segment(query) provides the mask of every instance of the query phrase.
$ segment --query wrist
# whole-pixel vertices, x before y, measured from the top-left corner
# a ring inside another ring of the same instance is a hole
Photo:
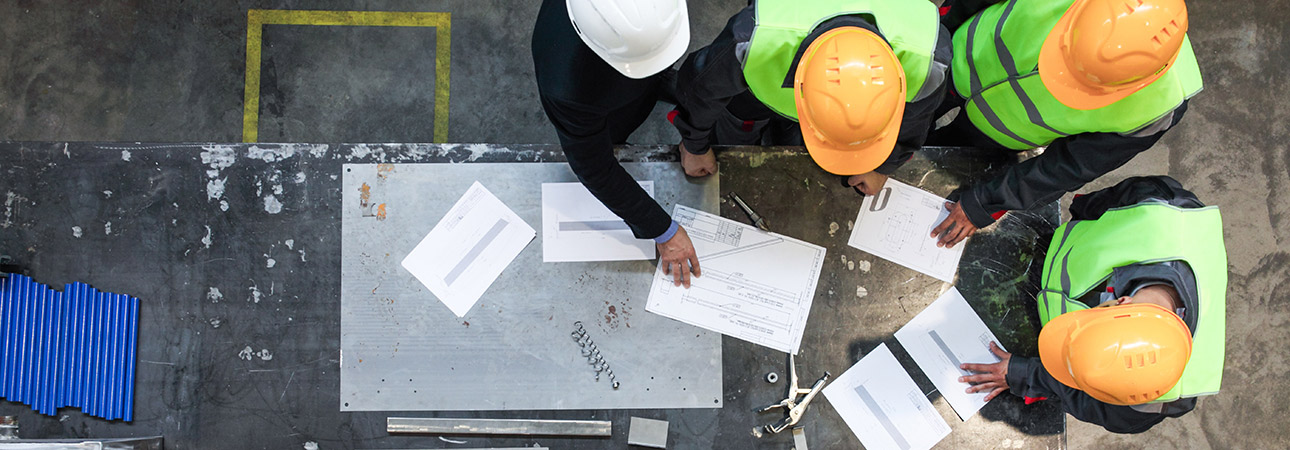
[[[975,188],[966,190],[958,201],[960,207],[964,214],[975,227],[979,228],[983,228],[993,224],[996,220],[990,213],[986,211],[979,198]]]
[[[676,234],[679,229],[679,225],[674,219],[670,224],[669,228],[660,235],[652,239],[657,243],[655,244],[661,244],[665,243],[673,238]]]

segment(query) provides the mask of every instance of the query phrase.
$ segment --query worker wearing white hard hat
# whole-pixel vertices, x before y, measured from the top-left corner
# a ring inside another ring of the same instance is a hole
[[[673,276],[675,284],[689,286],[690,278],[701,274],[693,245],[685,230],[625,171],[614,155],[613,146],[626,143],[627,138],[646,119],[657,101],[669,99],[675,71],[670,68],[684,55],[689,43],[689,24],[685,0],[543,0],[531,39],[535,73],[543,109],[555,128],[568,162],[583,185],[611,211],[623,219],[638,239],[654,239],[664,271]]]

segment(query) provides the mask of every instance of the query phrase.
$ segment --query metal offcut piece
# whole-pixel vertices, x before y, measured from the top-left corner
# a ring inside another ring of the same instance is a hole
[[[612,423],[608,421],[580,420],[497,419],[496,419],[387,417],[387,434],[434,434],[457,435],[503,435],[611,437]]]

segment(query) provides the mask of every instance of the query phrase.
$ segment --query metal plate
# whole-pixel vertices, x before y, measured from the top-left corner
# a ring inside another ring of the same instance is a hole
[[[341,411],[404,410],[521,410],[721,407],[722,386],[721,335],[645,312],[644,306],[655,266],[653,261],[578,263],[542,263],[541,232],[518,256],[463,318],[458,318],[399,264],[476,179],[537,230],[541,228],[541,183],[577,181],[566,163],[504,163],[496,164],[346,164],[343,170],[341,318]],[[696,181],[687,179],[676,163],[627,163],[623,165],[639,180],[654,180],[656,198],[669,212],[676,203],[716,212],[719,189],[714,177]],[[622,384],[614,391],[606,376],[598,381],[570,334],[574,321],[581,321]],[[368,186],[370,210],[360,206],[361,188]]]

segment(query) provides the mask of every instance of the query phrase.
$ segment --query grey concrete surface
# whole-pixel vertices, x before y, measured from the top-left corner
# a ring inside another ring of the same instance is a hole
[[[340,10],[449,11],[453,13],[450,142],[549,143],[556,139],[537,102],[528,50],[529,31],[538,2],[470,1],[189,1],[0,1],[0,140],[39,141],[78,141],[235,142],[240,140],[247,8]],[[1165,173],[1174,176],[1208,202],[1223,207],[1230,266],[1227,365],[1222,394],[1203,400],[1196,411],[1136,436],[1115,436],[1070,420],[1069,442],[1072,448],[1287,448],[1290,440],[1283,411],[1290,398],[1287,364],[1286,289],[1290,289],[1290,203],[1283,198],[1290,185],[1290,106],[1286,101],[1290,36],[1290,0],[1206,1],[1192,0],[1190,33],[1206,84],[1180,125],[1151,150],[1119,171],[1087,186],[1085,191],[1114,183],[1124,175]],[[262,109],[261,133],[276,140],[323,142],[338,139],[381,142],[429,136],[405,118],[428,116],[425,103],[405,99],[423,96],[433,80],[419,84],[398,76],[404,67],[368,54],[377,63],[376,73],[353,70],[343,59],[330,66],[314,60],[317,70],[334,72],[295,80],[345,86],[290,86],[304,98],[282,98],[305,109],[323,107],[388,115],[388,120],[359,121],[345,114],[303,115]],[[708,42],[743,1],[691,2],[694,49]],[[677,135],[662,121],[660,107],[631,141],[644,144],[674,143]],[[302,122],[274,136],[268,127],[274,120]],[[388,108],[369,108],[359,99],[385,97]],[[382,50],[342,41],[339,48],[378,53]],[[314,97],[325,92],[347,92],[330,103]],[[264,66],[287,63],[285,55],[267,59]],[[394,33],[378,39],[415,39],[416,31],[406,38]],[[383,35],[381,31],[340,32],[352,35]],[[283,38],[304,39],[315,30]],[[389,59],[406,59],[405,53],[393,53]]]

